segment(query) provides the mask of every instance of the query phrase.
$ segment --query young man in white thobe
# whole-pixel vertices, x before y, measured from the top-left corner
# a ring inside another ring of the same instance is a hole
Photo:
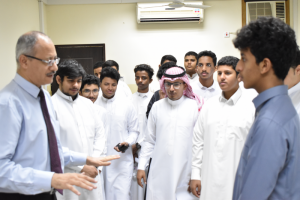
[[[85,75],[82,81],[82,84],[79,93],[80,95],[89,99],[94,103],[97,99],[99,97],[100,83],[100,79],[94,75],[90,75],[89,74]],[[98,105],[94,104],[95,109],[99,116],[101,121],[103,124],[105,131],[105,140],[107,139],[106,124],[106,116],[107,112],[106,109]],[[98,167],[100,176],[99,179],[101,180],[102,188],[101,186],[102,192],[102,196],[104,200],[105,198],[104,185],[103,173],[101,173],[103,168],[102,167]],[[105,145],[105,148],[103,152],[102,156],[105,156],[107,151],[106,147],[106,143]]]
[[[300,52],[298,49],[296,58],[287,75],[284,81],[284,84],[288,86],[288,93],[296,110],[300,117]]]
[[[217,69],[216,67],[217,59],[216,54],[211,51],[203,51],[198,54],[197,59],[197,71],[199,78],[197,82],[195,82],[191,83],[194,93],[203,98],[204,98],[205,101],[214,96],[219,95],[221,94],[221,90],[219,84],[215,81],[213,77],[214,73]]]
[[[133,171],[133,159],[131,146],[136,143],[136,141],[139,135],[138,120],[134,107],[128,98],[125,98],[116,93],[120,76],[116,70],[110,67],[102,68],[100,80],[100,86],[102,90],[102,96],[98,98],[101,106],[107,110],[106,122],[107,140],[107,154],[114,153],[120,150],[115,146],[119,144],[129,148],[123,153],[119,153],[121,157],[118,162],[115,162],[111,164],[110,168],[103,168],[106,200],[130,200],[130,189]]]
[[[139,159],[138,174],[137,178],[140,186],[143,187],[141,179],[147,184],[146,197],[147,200],[191,200],[198,199],[187,191],[188,186],[191,176],[191,168],[192,150],[192,142],[193,128],[196,122],[203,100],[198,98],[193,92],[184,68],[175,66],[166,71],[160,81],[161,89],[166,93],[167,97],[155,103],[152,108],[147,123],[147,129],[144,143],[141,150],[141,154]],[[145,167],[151,155],[152,158],[149,175],[146,181]]]
[[[57,115],[58,120],[60,123],[60,137],[62,145],[67,147],[72,150],[78,152],[91,156],[103,156],[105,145],[105,132],[104,127],[96,111],[92,102],[86,98],[83,97],[78,94],[85,72],[82,66],[75,60],[70,59],[62,62],[61,63],[56,74],[56,80],[59,85],[59,89],[57,91],[52,97],[53,104]],[[78,196],[65,189],[63,195],[57,193],[57,198],[63,200],[83,200],[87,199],[91,200],[102,199],[102,192],[98,174],[98,170],[95,166],[83,165],[85,166],[65,167],[64,173],[81,173],[83,172],[87,175],[98,180],[97,189],[93,191],[89,191],[78,188],[82,195]]]
[[[143,64],[139,64],[134,69],[135,75],[135,79],[138,89],[138,91],[132,95],[132,102],[135,108],[138,115],[139,129],[140,133],[136,144],[132,145],[132,149],[134,158],[134,169],[131,187],[131,200],[139,200],[143,199],[144,195],[144,190],[138,185],[136,177],[137,176],[138,158],[140,153],[140,149],[143,144],[144,136],[144,132],[146,128],[147,121],[146,114],[148,104],[154,92],[149,91],[149,85],[152,81],[153,73],[154,75],[154,70],[149,65]]]
[[[199,77],[197,73],[197,56],[198,56],[196,52],[190,51],[186,53],[184,59],[184,66],[186,70],[186,72],[190,82],[190,84],[195,83],[197,83],[199,81]]]
[[[248,133],[253,123],[255,109],[252,101],[245,96],[243,90],[239,88],[238,73],[235,69],[239,59],[232,56],[226,56],[219,60],[217,68],[217,80],[223,92],[219,95],[213,97],[204,104],[194,129],[193,148],[192,175],[190,187],[193,194],[198,197],[200,196],[200,200],[231,200],[232,198],[235,176],[239,162],[241,153]]]
[[[119,81],[121,82],[118,82],[118,87],[116,91],[116,94],[118,94],[118,96],[121,96],[125,98],[131,98],[132,94],[131,90],[130,89],[127,84],[123,81]],[[119,73],[119,65],[116,61],[112,60],[106,60],[102,65],[102,71],[105,68],[110,67],[114,69]],[[100,105],[100,99],[97,99],[95,103],[98,105]],[[100,96],[102,96],[102,91],[100,86],[99,95]],[[101,73],[100,74],[101,76]]]

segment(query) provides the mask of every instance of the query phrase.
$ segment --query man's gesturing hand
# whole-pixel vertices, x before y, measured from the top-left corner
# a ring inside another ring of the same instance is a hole
[[[145,180],[144,181],[144,184],[146,184],[146,175],[144,170],[138,170],[137,175],[137,180],[139,185],[143,188],[143,183],[142,185],[141,179]]]
[[[191,180],[190,185],[191,190],[193,194],[197,197],[200,197],[201,189],[201,181],[199,180]]]
[[[96,186],[92,184],[98,182],[91,178],[87,176],[83,174],[85,173],[79,174],[73,173],[59,174],[55,173],[52,178],[51,183],[51,187],[55,188],[56,189],[68,189],[75,193],[75,194],[80,195],[80,192],[73,187],[75,185],[82,188],[89,190],[91,190],[97,188]]]
[[[119,155],[110,155],[112,156],[100,157],[92,157],[88,156],[87,159],[86,163],[87,165],[100,166],[107,166],[111,164],[112,163],[107,161],[109,161],[117,159],[121,158],[120,157]]]
[[[98,171],[96,167],[94,166],[84,165],[83,169],[80,171],[83,172],[88,176],[92,178],[94,178],[98,175]]]

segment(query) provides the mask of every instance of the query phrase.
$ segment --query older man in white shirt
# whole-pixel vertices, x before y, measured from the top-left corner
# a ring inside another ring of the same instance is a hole
[[[296,110],[300,116],[300,52],[298,49],[297,54],[297,55],[294,62],[289,71],[284,81],[285,85],[288,85],[288,93]]]
[[[165,71],[160,81],[161,88],[167,97],[155,103],[148,118],[146,134],[139,161],[138,172],[138,181],[140,186],[144,187],[141,181],[142,178],[145,184],[146,182],[145,167],[151,155],[152,161],[150,165],[150,171],[147,180],[147,189],[146,200],[193,200],[198,198],[187,192],[187,188],[190,180],[191,171],[191,167],[192,151],[192,140],[193,128],[197,120],[198,113],[201,109],[203,101],[194,94],[185,71],[182,67],[175,66]]]
[[[105,140],[106,140],[104,127],[92,102],[86,98],[83,97],[78,94],[82,81],[82,77],[84,76],[85,72],[82,66],[75,60],[68,59],[62,62],[59,66],[56,76],[57,83],[59,84],[59,90],[51,97],[57,114],[58,119],[60,122],[60,138],[63,145],[74,151],[82,153],[91,156],[104,156]],[[98,180],[97,189],[90,191],[77,189],[81,191],[80,197],[66,190],[63,195],[57,194],[57,198],[63,200],[83,200],[87,199],[91,200],[102,199],[101,182],[97,172],[103,168],[96,168],[95,166],[85,165],[83,166],[65,167],[65,173],[81,173],[83,172],[89,176]]]
[[[138,89],[138,91],[132,95],[132,102],[135,108],[138,115],[140,133],[136,144],[132,145],[132,149],[134,158],[134,169],[132,182],[131,187],[131,200],[138,200],[143,199],[144,195],[143,188],[139,187],[136,179],[138,163],[138,158],[140,153],[139,149],[143,146],[144,137],[144,133],[146,128],[147,121],[146,114],[148,104],[153,94],[149,89],[149,85],[152,81],[153,73],[154,75],[154,70],[149,65],[143,64],[139,64],[134,69],[135,75],[135,79]]]
[[[199,78],[197,82],[193,82],[191,85],[193,89],[194,93],[203,98],[204,98],[205,101],[214,96],[219,95],[221,94],[221,90],[218,83],[214,80],[213,75],[217,68],[216,67],[217,58],[215,54],[211,51],[203,51],[198,54],[197,61],[197,72],[199,76]]]
[[[252,102],[244,94],[243,90],[239,87],[238,74],[235,69],[239,59],[231,56],[226,56],[219,60],[217,68],[218,82],[223,92],[219,95],[213,97],[205,103],[198,119],[194,130],[193,149],[192,174],[190,187],[193,194],[203,200],[232,200],[235,176],[239,162],[241,153],[248,133],[253,123],[255,110]]]
[[[129,99],[122,96],[118,96],[116,93],[120,76],[116,70],[110,67],[102,68],[100,80],[100,86],[102,90],[102,96],[99,98],[100,106],[104,107],[107,111],[107,119],[106,123],[107,135],[107,154],[114,153],[117,151],[120,152],[120,150],[117,146],[124,148],[120,154],[121,158],[116,162],[112,163],[111,168],[103,168],[105,187],[106,200],[130,200],[130,189],[133,171],[133,159],[131,146],[136,143],[136,141],[139,135],[138,120],[136,112],[132,104]]]

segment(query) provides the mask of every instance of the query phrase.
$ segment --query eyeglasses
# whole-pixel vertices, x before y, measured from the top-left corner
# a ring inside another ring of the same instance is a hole
[[[46,61],[48,60],[44,60],[31,56],[23,54],[27,57],[41,61],[47,64],[47,66],[52,66],[55,62],[57,66],[58,63],[59,65],[60,58],[52,59],[54,60],[50,60]]]
[[[92,90],[86,89],[82,91],[85,95],[86,93],[86,95],[91,93],[91,92],[95,95],[97,95],[99,93],[99,89],[95,89],[91,91]]]
[[[173,84],[174,89],[179,89],[181,84],[183,84],[178,82],[173,83],[165,82],[164,85],[166,89],[169,89]]]

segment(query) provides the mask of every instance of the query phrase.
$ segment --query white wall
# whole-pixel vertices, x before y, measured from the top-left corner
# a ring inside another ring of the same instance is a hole
[[[162,56],[166,54],[173,54],[177,59],[179,65],[183,66],[183,58],[185,53],[192,50],[198,52],[205,50],[211,50],[215,52],[218,58],[227,55],[239,56],[239,52],[233,47],[232,42],[233,36],[230,38],[223,38],[223,32],[227,31],[234,32],[241,27],[241,1],[205,1],[205,5],[211,5],[212,7],[205,10],[204,23],[149,24],[137,24],[136,15],[136,4],[106,4],[84,5],[62,5],[54,6],[47,5],[47,26],[48,34],[56,44],[82,44],[105,43],[106,47],[106,59],[112,59],[117,61],[120,66],[120,73],[124,76],[127,84],[134,84],[134,76],[133,69],[135,65],[143,63],[149,64],[156,70]]]
[[[38,0],[0,0],[0,42],[1,46],[0,51],[0,57],[1,61],[0,68],[0,89],[1,89],[10,82],[13,78],[16,72],[15,50],[15,46],[19,37],[26,32],[33,30],[39,30],[39,19]]]

